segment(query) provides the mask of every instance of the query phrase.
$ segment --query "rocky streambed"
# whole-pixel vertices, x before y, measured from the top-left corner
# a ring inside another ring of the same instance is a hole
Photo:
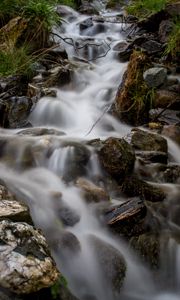
[[[98,4],[83,3],[80,14],[65,6],[59,6],[58,11],[67,21],[59,28],[55,29],[55,43],[60,42],[59,48],[48,55],[56,57],[56,63],[48,64],[43,61],[37,66],[36,75],[30,83],[19,77],[2,78],[0,82],[1,96],[0,108],[1,120],[0,143],[0,272],[0,299],[36,299],[85,300],[148,299],[178,299],[179,292],[180,226],[179,219],[180,201],[179,80],[177,60],[168,65],[168,58],[163,56],[172,14],[177,14],[178,4],[164,12],[139,23],[130,16],[122,24],[123,11],[107,10],[103,1]]]

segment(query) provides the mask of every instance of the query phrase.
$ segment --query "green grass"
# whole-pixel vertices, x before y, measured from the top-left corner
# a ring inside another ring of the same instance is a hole
[[[11,51],[0,51],[0,76],[6,76],[19,74],[17,75],[26,75],[30,77],[30,75],[32,72],[32,68],[33,64],[36,60],[36,58],[32,56],[32,55],[28,53],[28,49],[26,47],[22,47],[20,48],[14,49]]]

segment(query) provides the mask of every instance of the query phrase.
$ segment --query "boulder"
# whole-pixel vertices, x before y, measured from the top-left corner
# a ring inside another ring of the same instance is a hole
[[[119,119],[124,122],[133,125],[140,125],[148,122],[149,114],[150,100],[147,96],[149,90],[143,78],[143,74],[147,67],[150,63],[149,59],[144,53],[137,51],[133,51],[132,56],[131,54],[130,59],[127,70],[124,74],[122,81],[118,89],[115,99],[115,101],[112,106],[111,109],[112,114]]]
[[[148,69],[143,73],[143,77],[145,81],[150,88],[154,88],[158,87],[164,83],[167,78],[167,70],[166,68],[158,67],[154,67],[149,69]]]
[[[54,262],[50,256],[49,250],[44,237],[36,230],[31,226],[25,223],[16,223],[6,220],[0,222],[0,285],[5,288],[8,288],[9,290],[18,294],[28,294],[32,292],[35,292],[43,288],[51,286],[56,281],[59,274]]]
[[[114,293],[118,293],[119,294],[125,278],[126,272],[126,263],[124,258],[120,251],[119,251],[111,245],[110,244],[95,236],[91,235],[87,238],[89,238],[90,247],[93,249],[94,253],[99,265],[107,284],[108,285],[112,286],[113,290]]]
[[[132,235],[141,233],[143,229],[142,228],[142,220],[143,222],[146,215],[146,207],[143,201],[138,198],[133,198],[119,205],[113,207],[109,209],[105,212],[104,219],[109,228],[115,232],[125,236],[127,237],[132,236]]]
[[[121,191],[126,195],[129,197],[138,197],[142,200],[144,200],[152,202],[160,202],[164,200],[165,200],[166,196],[164,192],[158,187],[152,184],[150,184],[138,178],[138,177],[134,175],[132,176],[126,177],[124,181],[121,186]]]
[[[137,128],[133,128],[131,132],[131,135],[129,135],[130,142],[132,146],[135,150],[148,151],[150,151],[163,152],[167,154],[168,149],[167,146],[167,140],[158,134],[150,133],[146,131]]]
[[[122,182],[127,175],[133,171],[135,159],[135,155],[133,149],[124,139],[113,138],[109,137],[104,143],[102,147],[98,152],[100,161],[105,170],[113,177],[117,179],[118,181]]]
[[[110,199],[108,193],[102,188],[96,185],[88,180],[87,180],[83,178],[78,178],[76,182],[77,187],[79,187],[81,191],[83,196],[89,204],[89,202],[96,202],[109,201]]]

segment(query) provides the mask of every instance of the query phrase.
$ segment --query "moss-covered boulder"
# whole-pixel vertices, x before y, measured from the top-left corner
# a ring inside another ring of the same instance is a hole
[[[150,100],[151,96],[148,88],[143,78],[143,74],[150,64],[149,58],[142,52],[134,51],[131,56],[130,59],[127,70],[124,74],[122,82],[119,87],[112,109],[113,114],[118,118],[123,121],[132,125],[138,125],[146,123],[148,120],[148,114],[150,106]]]

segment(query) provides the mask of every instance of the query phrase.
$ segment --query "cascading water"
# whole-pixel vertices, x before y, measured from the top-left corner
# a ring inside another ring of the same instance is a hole
[[[16,148],[17,160],[10,155],[9,162],[13,161],[14,172],[7,166],[1,165],[0,172],[0,178],[8,185],[10,189],[28,204],[35,224],[42,229],[51,248],[52,253],[59,268],[68,280],[68,286],[80,300],[116,300],[120,299],[127,300],[179,300],[180,288],[180,276],[179,272],[180,254],[180,246],[173,241],[169,240],[169,256],[161,258],[167,261],[162,263],[171,269],[171,279],[166,278],[168,271],[164,268],[160,274],[160,284],[155,283],[153,275],[134,253],[127,249],[126,243],[115,237],[102,226],[95,215],[93,206],[86,204],[78,187],[72,184],[73,174],[72,168],[78,170],[79,166],[86,178],[101,178],[102,174],[97,158],[90,145],[77,149],[77,144],[89,140],[113,136],[122,137],[128,133],[130,128],[114,119],[107,112],[115,96],[116,91],[127,64],[118,62],[114,52],[110,50],[118,41],[123,39],[121,32],[122,24],[105,22],[100,28],[97,24],[82,31],[79,30],[79,23],[88,18],[70,9],[60,33],[59,34],[72,39],[78,45],[88,44],[81,49],[64,43],[74,68],[72,82],[63,88],[57,90],[57,98],[45,97],[40,100],[30,117],[30,122],[35,126],[58,129],[65,134],[41,137],[17,136],[15,131],[2,130],[0,138],[7,137],[11,142],[11,148],[16,137],[20,141]],[[120,295],[113,290],[112,282],[108,281],[97,258],[95,249],[91,246],[91,242],[94,238],[113,247],[125,259],[127,266],[126,277]],[[58,214],[59,210],[64,205],[77,216],[73,226],[63,227]],[[36,167],[22,173],[24,152],[29,144],[32,148]],[[60,244],[65,232],[71,235],[72,245],[63,249]],[[170,142],[170,151],[175,160],[178,160],[179,148]],[[96,5],[101,9],[102,14],[106,14],[103,2],[95,1]],[[77,165],[74,158],[79,152],[83,153],[84,160],[79,160]],[[88,167],[84,169],[83,162],[88,159]],[[64,184],[63,178],[67,179],[68,184]]]

